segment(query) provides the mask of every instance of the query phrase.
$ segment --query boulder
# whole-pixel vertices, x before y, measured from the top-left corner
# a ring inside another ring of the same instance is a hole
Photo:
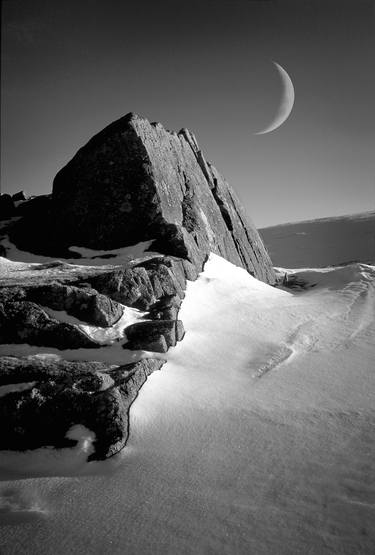
[[[87,335],[77,326],[73,324],[61,322],[49,316],[45,310],[35,303],[28,301],[11,301],[13,302],[0,303],[0,343],[22,343],[50,347],[54,347],[62,350],[66,349],[85,348],[95,348],[99,345]]]
[[[96,326],[107,327],[112,326],[116,321],[120,319],[123,313],[123,308],[117,303],[106,296],[89,287],[77,287],[70,285],[66,285],[56,282],[43,286],[30,288],[28,292],[28,299],[55,310],[63,310],[79,319]]]
[[[124,348],[138,350],[144,350],[153,351],[155,344],[159,344],[161,335],[164,337],[167,348],[176,345],[176,342],[181,340],[184,334],[182,321],[173,319],[171,320],[153,320],[138,322],[127,327],[126,330],[126,336],[128,340],[128,343],[124,344]],[[160,352],[166,352],[166,350],[161,350]]]
[[[206,161],[193,135],[184,129],[177,134],[165,130],[161,124],[151,124],[145,119],[131,113],[111,124],[92,138],[56,176],[53,185],[54,230],[56,238],[67,245],[78,245],[98,249],[112,249],[154,239],[151,250],[188,260],[200,271],[207,254],[213,252],[250,271],[259,279],[273,284],[275,277],[269,257],[255,228],[248,220],[234,192],[214,167]]]

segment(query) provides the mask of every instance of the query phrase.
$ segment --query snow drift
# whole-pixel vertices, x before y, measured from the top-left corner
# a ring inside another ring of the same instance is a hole
[[[168,352],[168,361],[161,372],[152,374],[131,409],[131,437],[120,464],[111,468],[112,474],[92,475],[88,464],[86,478],[45,478],[32,482],[42,503],[48,501],[50,512],[30,534],[23,522],[5,530],[6,543],[16,549],[26,542],[29,548],[61,553],[67,550],[122,553],[237,553],[278,554],[371,553],[375,543],[373,527],[375,492],[373,427],[375,423],[374,267],[362,263],[337,268],[293,271],[307,284],[305,290],[282,290],[265,284],[213,254],[196,282],[190,282],[180,313],[187,332],[184,341]],[[12,483],[22,495],[31,480]],[[60,466],[56,465],[56,475],[65,475]],[[25,456],[19,471],[25,475]]]

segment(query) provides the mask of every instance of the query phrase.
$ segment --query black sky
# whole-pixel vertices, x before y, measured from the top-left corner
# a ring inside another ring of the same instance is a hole
[[[2,4],[2,191],[14,192],[22,188],[33,194],[50,192],[54,175],[91,136],[112,121],[130,111],[136,112],[171,129],[191,128],[208,157],[235,188],[256,224],[262,226],[288,221],[369,210],[375,206],[374,92],[375,0],[262,0],[117,1],[105,0],[5,0]],[[290,119],[275,132],[259,136],[253,134],[267,126],[277,111],[282,91],[280,79],[271,60],[277,61],[289,72],[295,86],[296,100]]]

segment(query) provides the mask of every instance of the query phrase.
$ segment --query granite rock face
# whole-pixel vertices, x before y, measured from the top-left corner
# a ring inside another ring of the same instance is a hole
[[[206,161],[193,135],[186,128],[177,133],[166,131],[161,124],[151,124],[145,119],[131,113],[111,124],[91,139],[55,177],[52,195],[56,235],[63,233],[65,243],[100,249],[112,249],[148,240],[155,240],[149,249],[188,260],[200,270],[209,252],[213,252],[246,269],[259,279],[273,284],[275,278],[269,257],[256,230],[248,220],[233,190],[214,167]]]

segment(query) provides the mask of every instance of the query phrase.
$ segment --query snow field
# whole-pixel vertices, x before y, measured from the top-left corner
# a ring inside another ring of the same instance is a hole
[[[16,500],[31,489],[39,507],[48,507],[47,515],[34,521],[32,534],[20,517],[17,524],[5,530],[6,543],[15,550],[25,543],[32,553],[38,549],[48,553],[84,552],[270,554],[371,554],[374,548],[375,482],[373,428],[375,421],[375,325],[374,302],[375,267],[362,263],[335,268],[291,271],[314,287],[298,291],[278,289],[264,284],[217,256],[211,255],[199,279],[189,284],[180,312],[186,332],[184,340],[169,351],[162,371],[151,375],[130,410],[130,441],[120,456],[99,465],[83,463],[85,451],[90,448],[89,437],[82,432],[80,447],[57,454],[44,465],[31,457],[45,458],[46,449],[32,454],[9,454],[12,471],[26,477],[35,474],[54,477],[4,482],[4,488],[14,487]],[[80,478],[62,478],[75,472]]]

